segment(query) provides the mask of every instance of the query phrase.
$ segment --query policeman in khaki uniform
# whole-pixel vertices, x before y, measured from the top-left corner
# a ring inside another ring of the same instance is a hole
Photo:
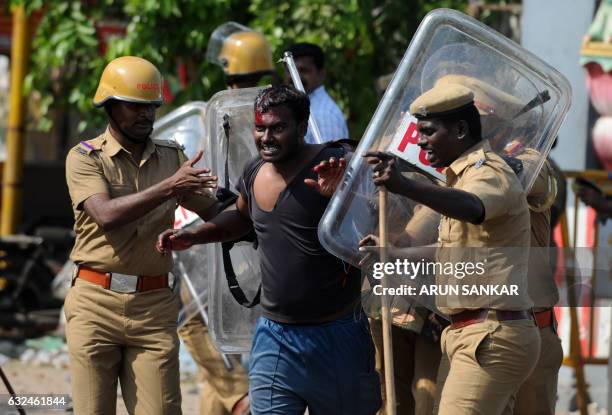
[[[480,117],[475,105],[473,92],[459,84],[436,86],[418,97],[410,106],[410,113],[417,117],[420,136],[418,144],[425,151],[427,161],[434,167],[446,167],[447,182],[445,187],[409,180],[399,174],[394,157],[384,153],[367,152],[374,170],[374,184],[385,186],[390,191],[408,197],[441,213],[436,261],[444,263],[450,257],[455,262],[473,262],[469,248],[480,248],[491,253],[486,266],[486,281],[499,284],[517,284],[521,295],[514,297],[507,296],[467,298],[460,298],[446,297],[437,299],[440,309],[450,316],[451,325],[444,330],[441,341],[443,355],[438,378],[439,404],[435,412],[442,415],[483,414],[491,415],[512,413],[516,392],[536,365],[540,348],[540,338],[531,313],[532,302],[526,292],[530,234],[529,210],[520,182],[506,162],[492,151],[487,141],[482,141]]]
[[[181,414],[177,327],[178,305],[169,286],[168,274],[172,266],[171,256],[163,256],[155,251],[155,241],[159,232],[172,226],[177,202],[207,219],[216,213],[218,203],[210,191],[216,186],[216,177],[203,175],[209,171],[192,167],[202,155],[187,161],[179,148],[171,142],[153,142],[150,137],[157,107],[162,104],[162,78],[155,66],[142,58],[127,56],[110,61],[103,73],[94,99],[94,106],[105,108],[110,122],[105,132],[92,140],[82,141],[69,152],[66,162],[66,176],[75,217],[76,241],[71,256],[77,267],[65,304],[74,406],[76,415],[114,414],[116,409],[116,391],[119,378],[125,404],[130,414],[155,415]]]
[[[560,298],[550,263],[550,235],[551,231],[550,220],[551,212],[550,208],[554,202],[556,194],[556,180],[550,164],[546,161],[539,173],[527,198],[530,210],[531,228],[531,247],[529,261],[529,294],[534,303],[534,313],[541,339],[541,346],[539,358],[536,367],[521,387],[518,394],[514,412],[515,415],[555,415],[557,396],[558,374],[563,361],[563,351],[560,339],[557,334],[557,323],[553,308]],[[534,156],[529,149],[516,157],[525,163],[531,162]]]
[[[234,367],[230,372],[226,367],[219,352],[215,347],[202,317],[198,314],[187,322],[179,331],[180,335],[206,382],[200,397],[200,415],[217,415],[242,414],[248,412],[249,405],[248,392],[248,378],[238,356],[227,355]],[[255,87],[266,76],[276,77],[270,48],[264,36],[246,27],[233,22],[228,22],[218,27],[213,33],[208,49],[211,53],[218,48],[218,55],[213,56],[207,55],[208,59],[222,67],[228,89]],[[229,30],[236,30],[226,37],[217,37],[214,33],[224,33]],[[219,40],[216,44],[214,38]]]
[[[549,260],[550,254],[550,208],[554,202],[557,193],[554,172],[549,163],[545,161],[527,197],[530,215],[531,237],[531,246],[529,258],[529,274],[528,293],[534,304],[535,319],[539,329],[541,340],[541,349],[536,367],[517,393],[514,415],[554,415],[557,396],[558,373],[562,364],[563,352],[560,340],[556,332],[556,321],[553,308],[558,301],[559,296]],[[519,112],[523,106],[517,99],[487,83],[468,76],[458,75],[449,75],[437,81],[436,85],[456,83],[466,86],[474,93],[476,104],[484,124],[492,125],[512,122],[513,115]],[[522,168],[531,168],[541,157],[537,151],[529,148],[522,148],[521,140],[517,139],[498,150],[507,157],[512,157],[519,161]]]

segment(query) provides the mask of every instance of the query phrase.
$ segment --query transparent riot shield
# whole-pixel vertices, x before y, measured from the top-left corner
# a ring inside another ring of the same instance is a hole
[[[445,181],[444,170],[430,167],[423,152],[418,146],[418,133],[416,120],[408,111],[410,104],[420,95],[438,83],[460,83],[473,90],[483,125],[483,136],[500,155],[513,160],[528,151],[528,159],[516,172],[525,189],[530,188],[544,162],[559,128],[569,108],[571,95],[569,83],[560,73],[537,57],[505,37],[477,21],[457,11],[441,9],[428,13],[419,27],[347,168],[342,184],[333,197],[319,225],[319,239],[326,249],[343,260],[355,265],[364,261],[364,253],[358,250],[359,241],[370,234],[379,235],[379,201],[378,190],[372,182],[372,172],[363,156],[366,151],[386,151],[398,156],[404,172],[440,184]],[[387,234],[390,245],[399,244],[414,250],[413,254],[418,257],[422,244],[417,240],[436,241],[438,226],[437,220],[431,220],[429,226],[419,230],[418,238],[406,238],[406,228],[420,221],[418,212],[422,207],[408,199],[389,193],[386,205]],[[434,298],[414,298],[431,310],[436,310]]]
[[[242,241],[234,244],[229,251],[230,261],[224,260],[222,244],[206,244],[208,258],[213,259],[208,267],[209,287],[208,295],[209,317],[209,328],[213,339],[220,351],[228,353],[246,352],[250,350],[252,337],[256,321],[262,312],[259,305],[249,308],[241,306],[229,290],[226,272],[230,266],[241,289],[250,301],[255,297],[261,282],[260,261],[252,241]],[[253,137],[254,119],[254,101],[261,88],[249,88],[223,91],[214,95],[208,103],[206,119],[207,136],[213,150],[210,168],[219,176],[219,186],[227,188],[235,192],[236,185],[246,163],[257,155]]]
[[[211,166],[211,154],[210,145],[206,143],[205,126],[206,102],[192,102],[178,108],[164,116],[155,122],[152,137],[156,139],[173,141],[182,145],[186,156],[191,159],[200,149],[204,151],[204,157],[197,163],[198,167]],[[207,250],[201,246],[197,246],[189,250],[174,253],[174,265],[173,274],[181,278],[180,285],[180,296],[182,307],[179,313],[179,328],[197,314],[201,314],[204,321],[206,321],[206,311],[208,296],[208,287],[207,264],[211,262],[207,258]],[[191,227],[196,226],[201,222],[198,215],[179,206],[175,213],[175,228]]]
[[[188,158],[193,157],[197,151],[206,149],[204,133],[205,131],[205,118],[207,103],[202,101],[196,101],[184,105],[167,114],[155,122],[152,138],[157,139],[175,141],[184,147],[184,152]],[[200,160],[201,165],[205,165],[207,160]]]

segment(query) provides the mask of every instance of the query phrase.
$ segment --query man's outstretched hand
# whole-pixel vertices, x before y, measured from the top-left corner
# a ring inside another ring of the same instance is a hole
[[[313,168],[313,171],[318,175],[317,180],[309,179],[305,179],[304,183],[314,189],[323,196],[330,198],[338,187],[342,179],[346,166],[346,162],[345,158],[336,159],[335,157],[332,157],[328,160],[321,161],[318,165]]]
[[[163,255],[172,250],[178,251],[187,249],[194,244],[194,235],[193,233],[183,229],[169,229],[159,234],[156,246],[157,251]]]

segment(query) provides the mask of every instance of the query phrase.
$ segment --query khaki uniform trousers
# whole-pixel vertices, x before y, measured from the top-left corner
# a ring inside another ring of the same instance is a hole
[[[434,414],[441,415],[512,415],[516,396],[520,387],[534,369],[540,353],[540,340],[539,331],[532,320],[497,321],[492,311],[485,321],[457,329],[446,328],[443,332],[441,341],[442,357],[438,373],[438,389]]]
[[[202,391],[200,399],[200,415],[230,415],[235,404],[248,394],[248,378],[237,355],[227,355],[235,368],[231,371],[227,370],[219,353],[214,346],[207,328],[199,315],[188,321],[179,331],[180,335],[199,368],[206,382]]]
[[[518,393],[514,413],[516,415],[554,415],[557,397],[557,391],[558,375],[563,359],[563,350],[561,345],[561,341],[551,327],[539,329],[541,338],[541,352],[535,369],[521,387]]]
[[[170,289],[166,288],[133,294],[117,293],[77,278],[65,301],[65,311],[67,322],[67,341],[69,352],[73,401],[75,415],[107,415],[116,413],[116,404],[117,379],[120,381],[123,399],[129,414],[142,415],[168,415],[181,414],[181,397],[179,371],[179,344],[177,332],[178,305]]]
[[[429,338],[392,325],[392,338],[394,362],[394,371],[396,394],[396,415],[432,415],[436,392],[436,384],[438,368],[441,357],[440,344],[434,342]],[[371,320],[371,329],[376,351],[376,368],[380,375],[383,397],[385,401],[383,354],[382,325],[381,320]],[[384,404],[378,414],[385,415]]]

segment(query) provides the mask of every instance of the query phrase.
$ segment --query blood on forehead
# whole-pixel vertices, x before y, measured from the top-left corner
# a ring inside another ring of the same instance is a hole
[[[287,122],[292,116],[291,110],[285,107],[279,106],[273,107],[270,106],[266,107],[259,107],[255,109],[255,124],[261,124],[273,122],[278,122],[282,121]]]
[[[255,112],[255,122],[259,124],[261,124],[263,121],[263,115],[262,113],[258,108]]]

